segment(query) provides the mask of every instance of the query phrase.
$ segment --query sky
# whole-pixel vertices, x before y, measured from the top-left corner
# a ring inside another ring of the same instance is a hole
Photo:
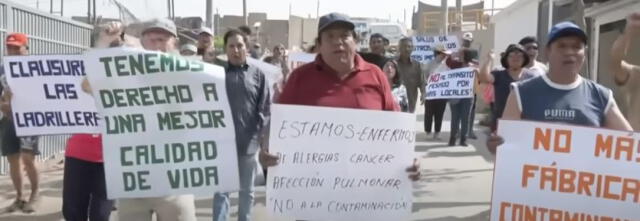
[[[404,22],[404,14],[406,10],[406,23],[410,25],[413,7],[417,5],[418,0],[319,0],[319,11],[320,15],[332,12],[341,12],[353,17],[370,17],[388,19],[395,21]],[[289,19],[289,5],[293,15],[315,17],[318,0],[247,0],[247,12],[266,12],[269,19]],[[116,0],[124,5],[137,16],[143,20],[155,17],[167,17],[167,0]],[[192,16],[199,16],[204,18],[205,12],[206,0],[175,0],[175,15],[181,17]],[[215,14],[216,9],[223,15],[242,15],[242,0],[213,0]],[[64,0],[64,16],[87,16],[87,0]],[[96,0],[98,14],[107,17],[117,18],[118,12],[111,0]],[[35,8],[39,5],[39,9],[49,12],[50,0],[11,0],[20,4]],[[496,8],[504,8],[516,0],[493,0]],[[440,5],[441,0],[420,0],[423,2],[434,5]],[[59,10],[60,0],[53,0],[54,11]],[[481,0],[462,0],[463,5],[476,3]],[[485,8],[491,8],[492,0],[485,0]],[[455,6],[455,0],[448,0],[449,6]]]

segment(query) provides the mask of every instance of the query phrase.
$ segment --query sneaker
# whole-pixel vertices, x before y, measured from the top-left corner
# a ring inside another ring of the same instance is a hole
[[[433,140],[440,141],[441,139],[439,137],[439,133],[434,133],[433,138]]]
[[[39,202],[39,198],[35,198],[37,199],[33,199],[28,202],[25,203],[22,208],[22,212],[27,213],[31,213],[35,212],[35,208],[36,208]]]
[[[4,209],[5,212],[7,213],[11,213],[18,210],[21,210],[26,202],[23,200],[15,200],[11,205]]]

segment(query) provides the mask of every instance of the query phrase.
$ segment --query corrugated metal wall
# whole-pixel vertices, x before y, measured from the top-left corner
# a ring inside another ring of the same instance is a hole
[[[19,32],[26,33],[29,38],[29,52],[32,54],[78,54],[89,48],[91,43],[91,34],[93,26],[57,16],[53,16],[35,9],[23,6],[4,0],[0,0],[0,52],[0,61],[6,52],[4,42],[8,33]],[[41,155],[37,157],[39,161],[45,160],[56,154],[64,151],[68,135],[59,135],[57,136],[45,136],[41,137],[39,145]],[[5,157],[0,157],[0,174],[6,174],[8,167]]]

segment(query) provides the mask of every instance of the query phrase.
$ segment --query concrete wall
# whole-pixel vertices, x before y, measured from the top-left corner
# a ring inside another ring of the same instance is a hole
[[[248,25],[253,31],[251,39],[261,44],[265,48],[272,50],[274,46],[280,43],[286,46],[289,45],[290,40],[289,33],[289,20],[268,20],[266,14],[267,13],[250,13],[248,16]],[[244,25],[244,21],[242,16],[237,16],[229,15],[222,17],[215,15],[214,17],[214,21],[217,26],[215,27],[216,31],[216,35],[221,36],[230,29]],[[254,26],[257,21],[261,23],[259,34],[254,27]]]
[[[493,41],[494,45],[494,51],[497,53],[504,51],[509,44],[517,43],[522,38],[526,36],[537,36],[538,18],[538,2],[529,0],[518,0],[508,7],[493,16],[492,21],[495,26],[495,36]]]
[[[416,12],[412,16],[412,29],[418,33],[424,35],[430,35],[439,34],[439,30],[442,24],[442,16],[439,14],[430,14],[426,15],[426,20],[424,19],[425,13],[440,13],[442,10],[441,6],[432,5],[424,3],[419,1],[418,8]],[[454,13],[456,13],[456,8],[455,1],[449,1],[448,6],[449,19],[450,29],[455,25]],[[467,5],[463,5],[463,10],[479,10],[484,9],[484,1],[476,3]],[[476,20],[476,13],[463,13],[463,21],[467,22],[471,22]]]
[[[261,30],[259,34],[258,42],[265,48],[272,50],[278,44],[282,44],[286,47],[288,46],[289,38],[288,39],[289,31],[289,21],[285,20],[266,20],[262,25]]]
[[[314,41],[317,36],[317,26],[318,24],[317,19],[311,19],[294,16],[290,16],[289,23],[288,48],[293,49],[300,49],[304,50],[314,44]]]

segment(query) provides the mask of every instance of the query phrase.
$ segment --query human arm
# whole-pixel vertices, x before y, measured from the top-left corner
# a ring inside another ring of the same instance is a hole
[[[512,89],[508,97],[503,114],[501,119],[508,120],[521,120],[521,112],[516,95],[514,94]],[[487,147],[491,153],[496,154],[498,146],[504,143],[504,139],[496,134],[492,133],[487,141]]]
[[[628,48],[630,47],[631,41],[635,38],[637,38],[640,33],[640,13],[633,13],[627,17],[627,23],[623,34],[619,36],[612,46],[611,51],[611,61],[610,66],[613,73],[616,84],[621,85],[625,85],[629,80],[630,76],[634,72],[638,73],[638,67],[627,63],[623,60],[627,53]]]
[[[493,62],[496,56],[492,49],[490,50],[486,56],[480,67],[478,76],[480,81],[483,83],[487,83],[492,84],[495,80],[492,74],[491,73],[491,67],[493,67]]]
[[[606,109],[604,127],[610,129],[618,130],[633,131],[633,129],[620,110],[615,101],[612,95],[609,98],[609,103],[607,108]]]

